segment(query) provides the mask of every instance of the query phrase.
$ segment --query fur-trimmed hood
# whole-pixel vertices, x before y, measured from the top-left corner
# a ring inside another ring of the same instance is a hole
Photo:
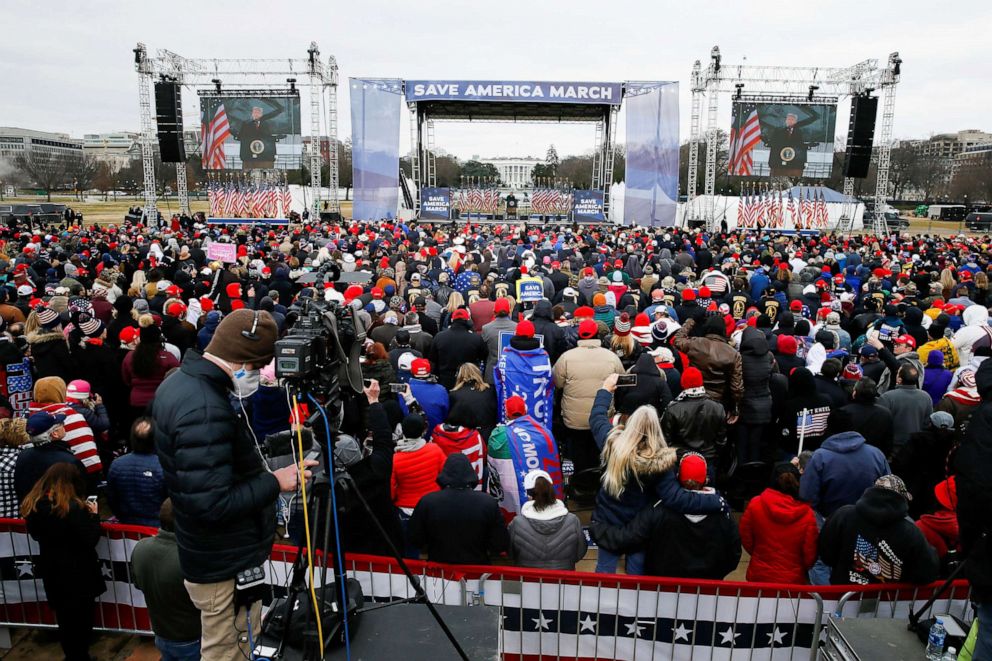
[[[632,466],[637,475],[658,475],[672,470],[678,463],[677,451],[674,448],[666,447],[652,454],[647,454],[640,449],[635,453]]]
[[[62,331],[52,331],[41,330],[26,334],[26,339],[29,344],[40,344],[50,342],[61,341],[65,342],[66,338]]]

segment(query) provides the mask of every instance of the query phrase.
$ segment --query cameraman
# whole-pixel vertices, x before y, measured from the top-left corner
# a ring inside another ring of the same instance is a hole
[[[203,355],[188,351],[179,370],[164,381],[158,389],[153,404],[155,439],[167,486],[175,511],[175,527],[180,563],[188,593],[201,614],[201,655],[205,661],[235,660],[250,652],[238,640],[248,627],[246,614],[235,609],[235,577],[240,571],[264,565],[269,558],[275,534],[275,505],[278,493],[297,489],[298,471],[296,464],[268,473],[245,415],[244,403],[259,387],[259,369],[272,359],[278,328],[268,312],[243,309],[232,312],[219,324]],[[260,632],[260,602],[250,607],[251,632],[257,637]]]

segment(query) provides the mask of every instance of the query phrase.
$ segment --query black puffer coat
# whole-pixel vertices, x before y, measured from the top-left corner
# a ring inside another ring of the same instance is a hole
[[[642,353],[635,364],[628,372],[637,375],[637,382],[634,386],[617,388],[614,394],[616,408],[621,413],[630,414],[640,406],[645,405],[651,405],[655,407],[660,419],[673,398],[666,378],[662,376],[652,356],[647,353]]]
[[[744,394],[740,414],[742,422],[751,425],[766,424],[772,422],[772,398],[769,386],[771,374],[775,371],[774,358],[769,350],[768,342],[763,333],[756,329],[748,328],[743,331],[740,348],[744,389]]]
[[[435,337],[431,346],[430,360],[440,383],[450,390],[454,386],[458,369],[465,363],[473,363],[479,365],[485,363],[489,354],[488,348],[482,336],[471,331],[471,323],[463,320],[457,320],[452,322],[448,329],[440,333]]]
[[[280,489],[276,478],[265,470],[248,431],[248,425],[232,407],[228,394],[232,381],[221,368],[194,352],[188,352],[179,370],[160,384],[154,400],[155,440],[168,491],[175,509],[175,524],[181,568],[186,579],[195,583],[211,583],[232,579],[239,571],[264,564],[270,554],[275,532],[275,502]]]

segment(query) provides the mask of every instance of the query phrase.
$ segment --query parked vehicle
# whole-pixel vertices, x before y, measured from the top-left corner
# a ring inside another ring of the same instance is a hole
[[[955,205],[930,205],[927,212],[929,219],[936,220],[958,222],[964,220],[966,213],[966,206],[957,204]]]
[[[928,209],[929,209],[928,205],[920,204],[915,209],[913,213],[915,217],[924,218],[928,217]]]
[[[987,232],[992,231],[992,212],[972,212],[967,215],[965,219],[965,225],[969,230],[979,232]]]

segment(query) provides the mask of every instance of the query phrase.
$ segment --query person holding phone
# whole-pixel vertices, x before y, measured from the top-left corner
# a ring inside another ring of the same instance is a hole
[[[72,463],[60,462],[50,467],[22,501],[21,514],[27,521],[28,532],[39,545],[38,569],[41,575],[48,603],[56,615],[59,641],[66,658],[73,661],[90,658],[88,651],[92,633],[96,598],[106,590],[95,547],[102,535],[95,501],[86,498],[86,485],[81,472]]]

